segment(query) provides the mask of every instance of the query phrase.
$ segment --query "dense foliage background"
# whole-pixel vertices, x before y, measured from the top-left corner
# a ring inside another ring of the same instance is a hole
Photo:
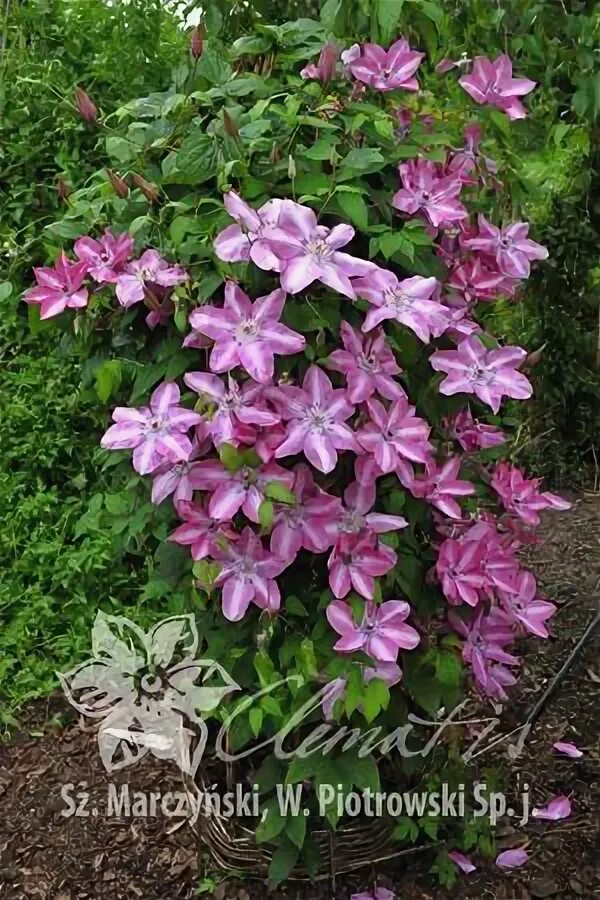
[[[536,239],[548,246],[551,259],[534,274],[522,304],[502,303],[489,312],[491,329],[502,341],[540,350],[532,375],[536,383],[535,404],[508,410],[516,425],[515,458],[534,472],[568,485],[594,480],[600,417],[598,313],[600,307],[599,200],[595,153],[600,102],[600,9],[593,3],[573,3],[558,16],[555,2],[488,3],[483,0],[449,3],[438,0],[329,0],[321,5],[305,3],[203,4],[207,37],[201,59],[193,61],[181,23],[157,0],[107,4],[94,0],[36,0],[27,4],[9,3],[2,66],[3,95],[0,106],[1,385],[0,396],[0,564],[6,573],[0,586],[0,676],[3,698],[0,721],[11,725],[20,704],[54,689],[54,668],[65,669],[87,652],[89,627],[97,608],[134,613],[138,622],[203,605],[184,577],[189,567],[186,554],[164,541],[173,524],[171,510],[152,506],[143,481],[97,448],[108,408],[118,402],[140,405],[158,380],[178,377],[196,357],[180,348],[190,296],[178,290],[174,333],[147,339],[127,316],[113,332],[110,312],[101,306],[94,310],[95,333],[40,322],[35,310],[17,302],[34,266],[49,262],[78,235],[113,223],[128,228],[141,246],[151,244],[191,269],[200,299],[209,299],[222,284],[222,273],[214,268],[207,238],[229,222],[214,194],[244,176],[247,199],[253,200],[248,161],[269,154],[274,180],[291,187],[296,196],[331,203],[329,211],[364,226],[365,207],[360,192],[332,192],[320,176],[320,163],[333,157],[326,110],[336,100],[313,84],[314,120],[299,119],[294,103],[278,103],[265,83],[275,66],[294,68],[317,54],[325,35],[336,35],[347,44],[368,34],[386,44],[400,32],[436,61],[507,51],[523,73],[541,84],[530,100],[531,116],[515,130],[494,110],[485,115],[507,178],[512,207],[502,212],[534,223]],[[431,77],[425,85],[425,112],[452,134],[457,123],[445,120],[444,96],[457,99],[455,75]],[[415,231],[414,242],[383,246],[385,255],[418,268],[427,253]],[[101,126],[83,122],[73,107],[73,91],[83,86],[100,111]],[[356,110],[355,131],[372,127],[383,144],[391,138],[389,119]],[[314,669],[313,645],[301,645],[282,664]],[[423,571],[405,562],[407,596],[422,588]],[[301,327],[319,332],[332,324],[329,310]],[[107,169],[128,181],[128,197],[116,196]],[[156,186],[157,202],[135,186],[133,173]],[[371,162],[360,156],[351,178],[369,174]],[[280,24],[321,14],[321,24]],[[305,169],[297,176],[294,155],[299,147]],[[203,194],[203,184],[210,180],[213,197]],[[222,43],[232,48],[228,60],[221,51]],[[244,74],[233,88],[231,73]]]

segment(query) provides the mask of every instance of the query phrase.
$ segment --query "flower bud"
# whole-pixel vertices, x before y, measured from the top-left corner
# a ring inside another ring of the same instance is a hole
[[[127,198],[129,194],[129,187],[123,179],[110,169],[106,168],[106,173],[115,193],[119,197],[123,199]]]
[[[98,112],[96,107],[86,92],[79,87],[75,87],[75,106],[82,119],[88,123],[93,124],[97,123],[98,117]]]
[[[292,181],[296,176],[296,166],[295,161],[292,155],[288,155],[288,176]]]
[[[58,196],[60,200],[66,201],[72,192],[72,188],[70,184],[61,176],[59,176],[56,187],[56,191]]]
[[[227,135],[235,140],[239,140],[239,130],[236,122],[231,116],[226,109],[223,109],[223,114],[224,130]]]
[[[133,174],[132,178],[134,183],[141,191],[149,202],[157,202],[159,195],[158,187],[144,179],[143,177],[137,174]]]
[[[192,31],[190,43],[190,51],[193,59],[197,60],[202,56],[204,39],[204,31],[200,26],[196,26]]]

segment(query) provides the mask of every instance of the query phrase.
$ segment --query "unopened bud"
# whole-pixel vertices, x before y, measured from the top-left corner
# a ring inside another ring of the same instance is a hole
[[[134,183],[141,191],[149,202],[157,202],[159,195],[158,187],[144,179],[143,177],[137,174],[133,174],[132,178]]]
[[[56,189],[59,199],[66,201],[72,191],[72,187],[68,184],[62,176],[60,176],[57,182]]]
[[[196,26],[192,31],[190,43],[190,51],[193,58],[197,60],[202,56],[204,40],[204,31],[200,26]]]
[[[293,180],[296,176],[296,166],[295,161],[292,155],[288,155],[288,177]]]
[[[239,140],[239,130],[236,122],[228,112],[226,109],[223,109],[223,114],[224,130],[227,135],[235,140]]]
[[[543,356],[544,351],[547,345],[547,342],[540,347],[536,350],[528,354],[525,361],[523,368],[530,368],[538,364],[541,360]]]
[[[123,199],[127,198],[129,194],[129,187],[123,179],[113,171],[107,168],[106,171],[108,178],[117,196]]]
[[[92,124],[97,123],[98,117],[98,112],[96,107],[86,92],[79,87],[75,87],[75,105],[77,110],[80,115],[87,123]]]

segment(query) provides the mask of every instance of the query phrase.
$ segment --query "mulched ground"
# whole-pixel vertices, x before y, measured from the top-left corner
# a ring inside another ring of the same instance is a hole
[[[108,779],[99,759],[94,732],[83,732],[76,722],[55,730],[44,724],[65,707],[59,702],[32,710],[29,727],[0,749],[0,899],[41,898],[45,900],[172,900],[195,897],[197,885],[214,872],[198,850],[198,835],[193,827],[163,816],[129,819],[104,817]],[[600,897],[600,706],[598,702],[600,679],[600,640],[597,632],[544,708],[530,734],[522,755],[512,760],[504,741],[485,761],[505,769],[511,784],[529,782],[534,803],[543,806],[554,794],[565,793],[572,798],[573,814],[568,820],[543,824],[534,822],[517,832],[507,823],[501,826],[499,844],[505,848],[528,841],[529,865],[506,875],[489,863],[448,891],[433,887],[424,859],[418,856],[391,872],[385,884],[395,889],[399,900],[445,900],[449,898],[492,898],[514,900],[551,897],[560,900]],[[525,675],[503,719],[501,733],[506,735],[521,722],[565,661],[597,611],[600,593],[600,494],[580,496],[570,513],[548,517],[544,525],[544,546],[535,550],[532,562],[548,596],[561,605],[553,624],[554,638],[525,648]],[[365,872],[359,877],[338,880],[335,889],[327,882],[273,893],[273,900],[345,900],[353,890],[364,889],[372,873]],[[133,790],[182,790],[175,768],[147,761],[113,780],[117,784],[128,782]],[[257,900],[268,895],[263,883],[226,881],[201,896],[218,899]],[[61,786],[70,783],[91,797],[81,816],[64,817],[68,803],[61,795]],[[573,740],[586,754],[577,761],[554,754],[551,744],[558,739]]]

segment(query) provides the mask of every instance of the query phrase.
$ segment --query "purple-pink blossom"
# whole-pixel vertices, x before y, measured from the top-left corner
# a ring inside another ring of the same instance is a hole
[[[329,623],[340,636],[333,648],[343,653],[361,650],[376,660],[395,664],[400,649],[412,650],[420,643],[420,636],[414,628],[405,622],[411,612],[409,604],[404,601],[387,601],[378,606],[372,602],[365,604],[362,620],[359,625],[355,623],[351,605],[339,599],[329,604],[326,613]]]
[[[262,503],[266,498],[265,489],[270,482],[275,482],[291,490],[295,474],[271,462],[254,468],[244,465],[233,471],[226,468],[219,460],[206,460],[198,463],[194,471],[194,483],[199,490],[207,491],[211,493],[208,509],[209,514],[217,520],[229,520],[241,509],[250,520],[257,523],[260,521],[259,510]]]
[[[449,538],[441,544],[436,565],[436,573],[441,582],[443,592],[447,600],[453,605],[465,603],[473,607],[478,604],[485,580],[481,567],[485,547],[482,543],[474,541],[464,541]]]
[[[74,245],[74,251],[79,260],[87,264],[89,274],[97,283],[114,283],[133,251],[134,239],[125,232],[115,236],[110,229],[106,229],[103,235],[97,240],[87,236],[77,240]]]
[[[359,482],[358,480],[351,483],[344,491],[344,504],[339,503],[336,513],[336,518],[331,520],[328,527],[335,539],[344,534],[360,534],[371,539],[376,535],[405,528],[409,523],[402,517],[371,511],[376,501],[376,488],[374,480]]]
[[[464,247],[480,252],[494,259],[501,273],[512,278],[522,279],[530,276],[530,264],[532,260],[542,260],[548,258],[547,248],[528,238],[529,224],[524,222],[518,222],[499,227],[488,221],[482,213],[478,215],[478,230],[477,235],[464,240]]]
[[[448,858],[458,866],[458,867],[463,873],[468,874],[476,870],[476,866],[472,863],[471,858],[456,850],[447,852]]]
[[[462,514],[460,507],[455,498],[473,495],[475,491],[475,487],[472,483],[458,478],[461,461],[458,456],[448,458],[439,468],[432,458],[428,459],[425,465],[426,470],[424,474],[417,475],[409,486],[414,496],[425,499],[432,505],[451,518],[460,519]]]
[[[443,395],[452,395],[458,393],[474,394],[483,402],[489,405],[494,413],[498,412],[503,397],[507,396],[516,399],[528,399],[532,394],[532,386],[528,379],[516,369],[525,359],[528,353],[520,347],[510,346],[489,350],[479,337],[473,335],[461,341],[456,350],[441,350],[432,354],[429,361],[434,370],[445,372],[447,376],[440,384],[439,389]]]
[[[507,700],[505,688],[516,683],[516,678],[508,666],[519,666],[519,659],[510,654],[504,649],[506,645],[513,644],[515,636],[511,628],[492,611],[486,615],[482,608],[470,622],[461,619],[452,612],[449,616],[450,622],[459,635],[465,639],[462,652],[463,659],[471,666],[476,683],[485,694],[495,699]]]
[[[218,376],[203,372],[189,372],[183,377],[186,385],[216,406],[206,423],[208,432],[217,448],[226,442],[235,446],[241,444],[253,444],[256,436],[256,428],[268,428],[280,422],[280,416],[265,405],[263,386],[252,382],[246,382],[240,386],[229,374],[226,383]]]
[[[280,261],[280,277],[282,289],[292,294],[296,294],[316,281],[320,281],[331,289],[352,299],[356,296],[350,279],[367,275],[374,268],[374,264],[339,251],[354,238],[355,231],[350,225],[340,224],[331,229],[318,223],[316,214],[312,209],[289,200],[282,200],[277,227],[264,228],[263,235],[269,249]],[[258,258],[253,257],[259,266]]]
[[[220,563],[221,568],[214,585],[222,587],[222,605],[224,617],[231,621],[238,621],[243,618],[251,602],[262,609],[275,612],[280,608],[281,597],[278,585],[274,579],[288,567],[290,561],[280,559],[264,548],[260,539],[249,527],[245,527],[238,540],[229,543],[225,549],[217,548],[214,558]]]
[[[356,446],[354,434],[345,422],[354,413],[354,406],[348,401],[346,391],[341,389],[334,389],[328,376],[317,366],[311,365],[305,374],[302,388],[286,385],[271,389],[269,395],[287,425],[285,441],[277,447],[274,456],[280,458],[303,453],[312,465],[321,472],[328,473],[335,468],[337,461],[337,450],[354,450]]]
[[[473,418],[470,408],[466,407],[458,413],[447,423],[450,437],[457,441],[465,452],[469,453],[491,448],[503,444],[506,440],[506,435],[498,427],[483,423]]]
[[[213,556],[219,552],[218,539],[234,540],[238,537],[229,523],[218,521],[211,517],[203,506],[189,502],[179,503],[178,514],[183,521],[170,535],[168,540],[183,546],[190,546],[192,558],[197,561]]]
[[[438,286],[437,280],[433,277],[425,278],[417,275],[400,281],[394,273],[376,267],[368,276],[354,282],[354,287],[358,296],[366,300],[374,307],[368,311],[362,330],[367,333],[385,320],[392,319],[409,328],[425,343],[430,342],[432,335],[438,338],[449,326],[449,312],[438,302],[431,299]]]
[[[213,246],[219,259],[228,262],[238,262],[251,260],[260,267],[268,271],[279,271],[279,260],[269,249],[262,237],[263,228],[270,226],[277,226],[282,202],[278,199],[270,199],[256,211],[251,207],[234,191],[230,191],[224,195],[224,204],[227,211],[237,224],[228,226],[215,238]]]
[[[377,464],[383,473],[395,471],[405,466],[405,461],[423,463],[429,459],[434,448],[428,439],[431,428],[425,420],[415,415],[415,407],[410,405],[407,398],[404,396],[394,402],[388,411],[382,403],[374,398],[367,401],[367,409],[370,419],[356,434],[356,440],[363,449],[372,454]],[[406,476],[410,477],[410,469],[405,469]]]
[[[539,490],[542,479],[526,479],[520,469],[505,462],[501,462],[496,466],[491,481],[491,486],[498,494],[505,509],[516,515],[528,525],[537,526],[540,522],[539,513],[545,509],[565,510],[571,508],[571,503],[563,498],[551,492]]]
[[[77,309],[85,307],[88,302],[88,290],[82,285],[88,271],[87,261],[73,262],[62,252],[53,268],[49,267],[40,267],[34,268],[34,273],[38,286],[28,289],[23,295],[23,299],[28,305],[40,305],[40,318],[44,320],[60,314],[68,308]]]
[[[178,405],[180,397],[180,391],[177,385],[171,382],[165,382],[156,389],[152,395],[149,407],[135,408],[117,407],[112,414],[115,424],[110,427],[101,440],[101,447],[111,450],[133,449],[133,465],[136,471],[143,475],[153,472],[166,461],[176,463],[189,460],[194,447],[187,434],[190,429],[201,424],[203,420],[201,415]]]
[[[304,80],[317,80],[324,83],[331,81],[335,76],[339,53],[338,47],[332,43],[328,43],[322,49],[316,64],[312,63],[308,64],[301,70],[300,75]]]
[[[402,188],[393,195],[392,204],[395,208],[410,215],[421,213],[435,228],[462,220],[468,216],[467,210],[458,199],[464,184],[459,177],[445,174],[439,170],[435,163],[428,160],[418,159],[405,162],[399,165]]]
[[[570,742],[557,741],[551,746],[559,752],[571,758],[578,758],[583,756],[583,753],[574,743]]]
[[[519,848],[501,852],[497,857],[495,861],[497,866],[504,868],[514,868],[519,867],[527,863],[529,859],[528,853],[523,849]]]
[[[512,62],[506,54],[501,54],[493,61],[484,56],[476,57],[473,64],[472,72],[461,77],[458,82],[468,94],[479,104],[487,103],[497,107],[506,113],[510,119],[520,119],[526,117],[527,113],[525,107],[517,98],[528,94],[535,88],[536,82],[526,78],[512,78]]]
[[[414,76],[425,54],[411,50],[407,40],[400,37],[387,51],[377,44],[369,43],[360,46],[360,55],[353,58],[349,63],[350,72],[358,80],[378,91],[386,92],[397,89],[415,91],[419,89],[418,81]]]
[[[344,374],[347,384],[349,402],[357,404],[365,401],[377,393],[389,400],[395,400],[405,395],[404,388],[393,378],[401,371],[381,329],[365,337],[351,327],[348,322],[342,321],[340,325],[340,334],[345,349],[334,350],[325,361],[327,368]]]
[[[339,513],[341,505],[339,498],[329,495],[318,487],[308,466],[300,463],[294,470],[294,480],[292,491],[296,499],[295,504],[282,504],[276,514],[270,540],[271,550],[280,558],[293,559],[302,548],[315,553],[320,553],[332,546],[335,541],[335,533],[332,534],[331,523]]]
[[[503,274],[484,266],[481,258],[473,258],[462,262],[452,270],[447,283],[448,288],[460,296],[467,304],[472,305],[479,300],[492,301],[502,292],[505,281]]]
[[[545,622],[556,613],[557,608],[554,604],[537,598],[537,584],[532,572],[522,571],[513,576],[503,588],[498,591],[502,610],[507,616],[509,622],[519,625],[526,631],[540,638],[548,638],[549,634]]]
[[[191,501],[195,488],[193,473],[198,460],[207,453],[210,445],[206,424],[202,422],[197,428],[192,444],[192,451],[186,461],[176,463],[166,462],[153,472],[153,481],[151,498],[153,503],[158,505],[164,501],[167,497],[172,495],[174,507],[178,508],[181,503]]]
[[[126,264],[123,272],[119,273],[115,279],[117,299],[123,307],[128,308],[144,300],[147,290],[152,290],[152,286],[171,287],[188,279],[187,273],[178,266],[171,266],[154,248],[145,251],[139,259]]]
[[[396,554],[389,546],[379,543],[374,536],[358,534],[341,534],[328,560],[329,583],[334,596],[339,599],[344,598],[352,589],[370,601],[374,598],[375,586],[375,578],[384,575],[393,568],[397,560]]]
[[[538,808],[534,808],[531,814],[533,818],[541,819],[551,821],[556,821],[564,819],[570,816],[572,810],[571,803],[568,797],[564,795],[558,795],[549,802],[546,807]]]
[[[290,355],[302,351],[305,345],[305,338],[279,322],[284,307],[286,296],[284,291],[278,289],[252,302],[236,283],[228,281],[225,287],[225,299],[223,308],[206,305],[194,310],[190,316],[190,324],[195,331],[205,335],[214,341],[209,362],[211,370],[218,373],[228,372],[238,365],[245,369],[254,380],[263,384],[268,383],[274,375],[274,355]]]

